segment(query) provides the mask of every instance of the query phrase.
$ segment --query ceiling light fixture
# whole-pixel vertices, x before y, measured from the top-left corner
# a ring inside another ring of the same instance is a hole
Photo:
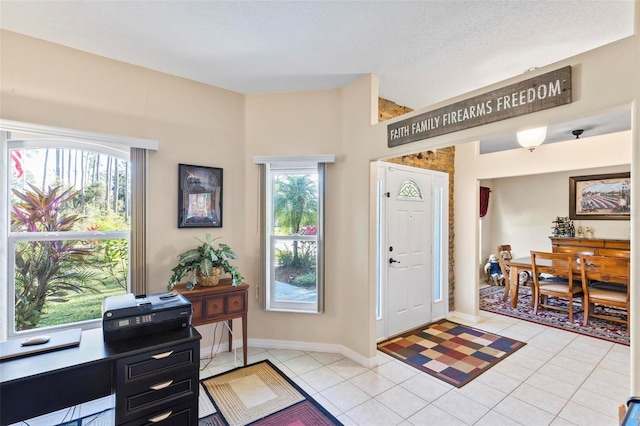
[[[546,127],[535,128],[517,132],[517,139],[519,144],[523,147],[528,149],[532,151],[537,147],[543,143],[546,137],[547,128]]]
[[[575,129],[577,130],[573,130],[572,133],[576,138],[577,139],[579,139],[580,135],[582,134],[584,130],[582,129]]]

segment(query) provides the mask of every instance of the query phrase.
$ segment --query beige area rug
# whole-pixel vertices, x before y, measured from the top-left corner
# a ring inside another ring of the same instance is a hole
[[[226,424],[237,426],[252,424],[257,425],[280,425],[284,424],[317,425],[330,425],[341,424],[336,419],[267,360],[260,362],[209,378],[201,380],[202,391],[200,397],[200,425],[211,425]]]

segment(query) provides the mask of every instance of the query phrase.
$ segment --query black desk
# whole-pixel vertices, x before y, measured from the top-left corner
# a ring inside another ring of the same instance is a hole
[[[152,351],[166,350],[168,346],[192,343],[195,351],[193,363],[197,366],[199,362],[199,341],[202,337],[192,326],[187,329],[179,329],[107,344],[103,342],[102,328],[83,331],[79,346],[54,351],[0,362],[0,426],[9,424],[89,401],[115,393],[118,401],[117,376],[117,368],[116,363],[120,360]],[[116,419],[120,415],[116,406]],[[195,393],[197,405],[197,384]]]

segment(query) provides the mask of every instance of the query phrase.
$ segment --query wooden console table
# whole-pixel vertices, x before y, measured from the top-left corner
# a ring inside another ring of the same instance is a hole
[[[211,287],[197,286],[192,290],[186,290],[186,284],[179,284],[174,289],[185,296],[192,304],[192,325],[200,325],[224,321],[226,320],[229,328],[228,339],[229,352],[232,350],[232,320],[236,318],[241,318],[242,322],[243,356],[244,365],[247,366],[247,323],[248,301],[248,291],[249,285],[245,283],[238,286],[232,286],[232,282],[230,278],[225,279],[221,279],[218,285]]]

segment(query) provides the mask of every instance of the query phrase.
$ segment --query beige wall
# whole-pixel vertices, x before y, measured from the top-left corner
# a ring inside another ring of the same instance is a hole
[[[265,155],[336,154],[336,163],[328,165],[325,216],[325,313],[320,315],[268,312],[260,311],[254,287],[251,303],[249,337],[258,344],[262,338],[269,340],[269,345],[290,348],[310,348],[332,350],[342,347],[346,354],[364,364],[373,363],[375,358],[375,326],[371,326],[370,319],[374,318],[375,291],[369,287],[371,265],[368,248],[371,240],[369,224],[370,212],[369,162],[368,141],[373,130],[371,123],[377,119],[377,80],[375,76],[366,76],[344,89],[273,95],[252,95],[247,97],[245,165],[247,163],[245,203],[249,231],[246,236],[247,247],[250,253],[258,254],[259,238],[257,231],[258,167],[250,163],[253,155]],[[257,265],[260,261],[256,258],[251,260]]]
[[[335,258],[339,247],[337,230],[339,226],[336,219],[339,201],[334,195],[341,193],[341,183],[338,177],[344,168],[346,163],[342,149],[341,122],[342,93],[339,89],[313,92],[272,95],[253,95],[247,97],[245,158],[246,172],[246,192],[244,196],[248,222],[252,225],[245,241],[251,246],[251,262],[257,266],[261,262],[255,255],[259,254],[260,237],[258,233],[258,166],[252,164],[252,155],[292,155],[335,154],[338,162],[328,165],[326,189],[328,195],[325,210],[326,223],[325,228],[326,262],[325,275],[326,287],[325,314],[320,315],[267,312],[258,309],[257,286],[252,291],[249,335],[282,341],[330,343],[344,341],[339,325],[344,314],[339,295],[342,291]],[[250,275],[257,277],[257,269]]]

